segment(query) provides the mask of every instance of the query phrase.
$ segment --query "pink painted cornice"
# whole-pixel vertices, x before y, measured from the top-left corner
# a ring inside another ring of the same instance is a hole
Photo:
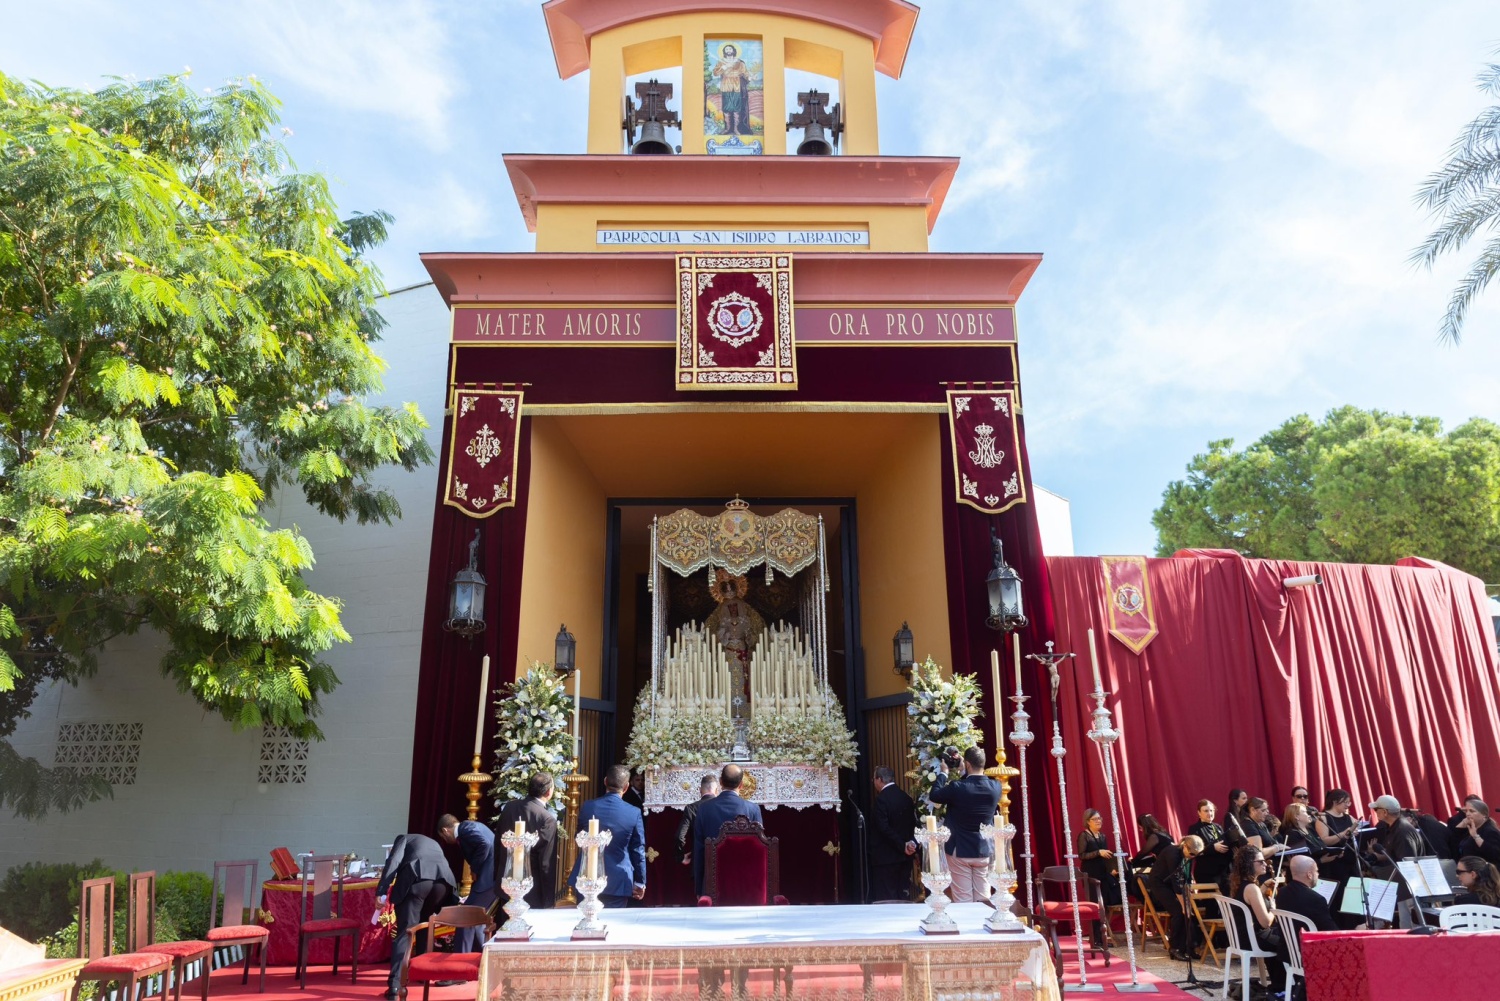
[[[919,13],[918,5],[902,0],[549,0],[542,7],[560,76],[565,79],[590,68],[590,41],[595,34],[627,24],[663,16],[705,12],[716,13],[738,11],[780,15],[819,22],[866,36],[874,46],[876,68],[888,75],[899,79]]]
[[[421,259],[448,304],[522,302],[532,304],[671,304],[675,302],[675,252],[568,253],[459,253],[423,253]],[[794,267],[795,298],[797,305],[1015,303],[1043,259],[1040,253],[988,254],[894,253],[818,253],[796,256]]]
[[[882,205],[920,205],[926,209],[928,233],[933,228],[960,161],[957,157],[745,156],[675,155],[671,156],[510,154],[503,157],[529,231],[535,231],[538,204],[677,204]]]

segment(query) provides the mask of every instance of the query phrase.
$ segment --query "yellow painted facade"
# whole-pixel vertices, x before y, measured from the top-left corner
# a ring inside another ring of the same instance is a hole
[[[795,248],[798,254],[868,250],[875,252],[925,252],[928,248],[927,214],[925,205],[877,206],[855,206],[788,204],[730,204],[727,196],[723,205],[692,205],[656,203],[635,205],[601,204],[544,204],[539,206],[535,248],[540,252],[613,252],[643,249],[638,247],[596,246],[596,233],[601,228],[804,229],[837,228],[865,229],[870,235],[870,247],[812,246]],[[651,250],[680,249],[672,245],[652,245]],[[703,250],[702,245],[680,245],[681,249]]]

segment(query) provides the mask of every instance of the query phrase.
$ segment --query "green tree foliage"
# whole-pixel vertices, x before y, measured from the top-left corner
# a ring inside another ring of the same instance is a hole
[[[199,94],[182,76],[115,84],[94,93],[23,85],[0,74],[0,489],[0,801],[29,817],[108,793],[97,778],[43,768],[4,743],[42,683],[86,677],[100,667],[100,647],[113,637],[151,628],[168,643],[161,669],[198,702],[241,727],[273,724],[316,739],[318,698],[338,682],[319,654],[347,638],[337,600],[312,592],[302,580],[314,553],[296,529],[271,530],[261,511],[278,487],[299,488],[316,508],[341,520],[385,522],[400,515],[395,499],[369,479],[383,465],[412,469],[432,459],[416,407],[369,407],[360,398],[379,389],[383,363],[373,350],[382,322],[371,306],[383,287],[363,253],[384,239],[387,215],[339,217],[323,177],[295,172],[282,143],[275,98],[254,80]]]
[[[1440,325],[1440,337],[1456,344],[1473,301],[1500,272],[1500,236],[1492,235],[1500,221],[1500,103],[1485,109],[1468,124],[1449,148],[1447,161],[1422,184],[1416,200],[1437,218],[1437,226],[1412,255],[1412,262],[1429,268],[1445,253],[1460,251],[1472,238],[1483,231],[1492,234],[1481,247],[1475,261],[1454,290]],[[1500,99],[1500,64],[1489,64],[1477,79],[1481,92]]]
[[[1161,556],[1183,548],[1227,548],[1258,557],[1386,564],[1413,554],[1438,559],[1492,582],[1500,579],[1500,425],[1477,417],[1444,434],[1439,420],[1344,407],[1329,412],[1320,423],[1299,414],[1239,452],[1230,439],[1214,441],[1188,464],[1186,478],[1169,484],[1153,517]]]

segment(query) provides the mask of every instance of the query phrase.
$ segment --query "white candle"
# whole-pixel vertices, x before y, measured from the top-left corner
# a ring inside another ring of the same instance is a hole
[[[597,879],[598,845],[596,840],[589,845],[587,852],[586,874],[589,879]],[[591,818],[589,826],[589,834],[591,838],[597,838],[599,831],[598,818]]]
[[[573,676],[574,685],[573,698],[573,746],[575,762],[581,758],[581,742],[580,719],[581,702],[580,693],[580,670],[575,669]],[[575,771],[579,766],[575,764]]]
[[[1093,677],[1095,688],[1094,690],[1102,692],[1103,688],[1100,671],[1099,663],[1096,650],[1094,630],[1091,626],[1088,630],[1088,639]]]
[[[476,726],[474,754],[477,758],[481,753],[484,723],[484,719],[487,707],[488,693],[489,656],[485,655],[482,660],[481,681]]]
[[[998,651],[992,648],[991,655],[992,689],[992,698],[994,714],[993,718],[996,737],[996,746],[999,747],[1003,728],[1002,722],[999,659]]]
[[[1020,651],[1019,634],[1013,631],[1011,635],[1013,643],[1013,651],[1015,674],[1015,694],[1019,695],[1023,694],[1023,684],[1022,661]]]
[[[526,833],[526,822],[518,820],[515,824],[514,829],[515,843],[512,849],[512,878],[519,881],[525,878],[524,861],[525,857],[523,837]]]
[[[927,842],[927,872],[936,873],[941,870],[938,863],[938,850],[939,846],[935,836],[937,831],[937,817],[933,814],[929,814],[924,817],[925,828],[930,836]]]

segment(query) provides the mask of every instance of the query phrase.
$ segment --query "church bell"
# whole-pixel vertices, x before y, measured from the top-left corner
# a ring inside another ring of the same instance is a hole
[[[660,155],[673,153],[674,149],[671,144],[667,142],[665,126],[661,121],[648,120],[640,123],[640,138],[629,148],[632,154]]]
[[[810,155],[826,156],[834,154],[834,146],[827,140],[824,127],[819,123],[815,121],[809,123],[804,130],[804,138],[795,151],[797,155]]]

